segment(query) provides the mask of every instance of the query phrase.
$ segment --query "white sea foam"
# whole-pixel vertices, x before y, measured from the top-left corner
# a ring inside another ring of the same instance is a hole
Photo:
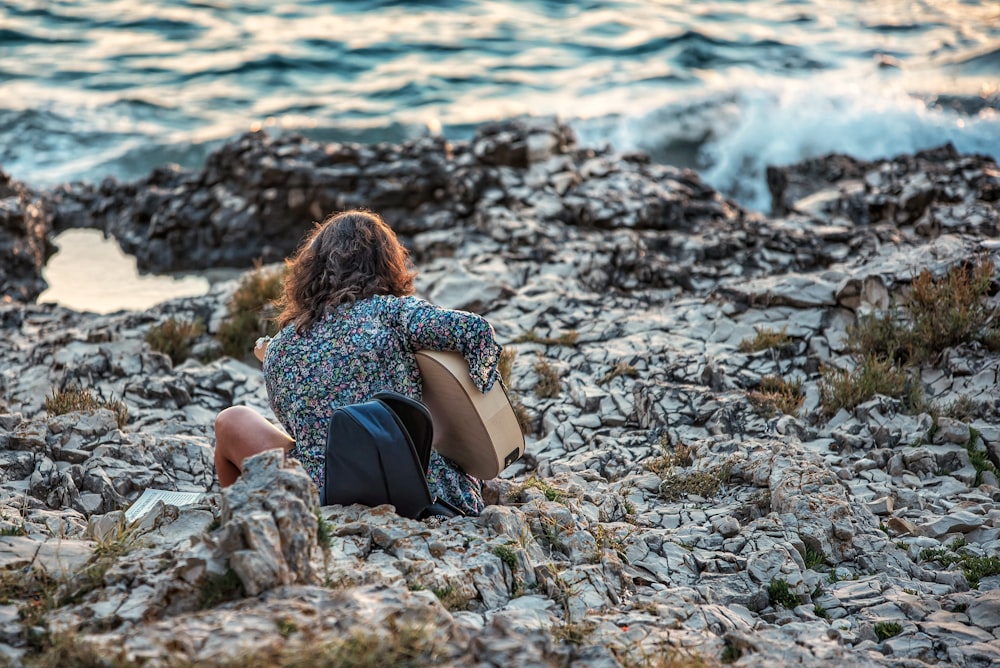
[[[574,124],[583,143],[600,144],[602,139],[620,150],[637,149],[669,155],[671,146],[695,142],[694,164],[710,184],[750,208],[765,211],[771,205],[764,177],[767,165],[786,165],[832,152],[844,153],[862,159],[877,159],[951,143],[961,152],[984,153],[1000,160],[1000,114],[990,107],[972,115],[928,105],[904,76],[861,75],[841,72],[824,74],[803,79],[758,80],[733,91],[715,90],[695,100],[679,101],[640,116],[582,120]]]

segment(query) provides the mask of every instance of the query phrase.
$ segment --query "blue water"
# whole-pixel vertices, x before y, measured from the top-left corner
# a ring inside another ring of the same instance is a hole
[[[448,0],[427,1],[117,0],[6,0],[0,7],[0,169],[36,187],[101,177],[138,178],[166,161],[199,169],[208,151],[249,128],[302,132],[318,140],[396,141],[430,132],[463,139],[477,123],[523,114],[557,114],[571,122],[584,144],[646,149],[660,160],[698,168],[711,183],[751,207],[766,209],[765,165],[787,163],[833,150],[873,159],[952,141],[961,150],[1000,155],[1000,3],[953,0],[791,0],[676,0],[607,2]]]

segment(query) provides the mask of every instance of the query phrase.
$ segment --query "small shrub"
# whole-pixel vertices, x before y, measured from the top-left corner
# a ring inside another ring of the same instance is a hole
[[[813,612],[816,616],[825,619],[830,619],[830,615],[828,611],[824,607],[818,603],[814,604]]]
[[[236,599],[245,596],[245,591],[238,575],[232,568],[227,568],[226,572],[220,575],[210,575],[205,577],[202,584],[199,605],[200,610],[211,608],[220,603]]]
[[[955,551],[965,545],[956,541],[946,548],[926,548],[919,553],[919,560],[939,563],[946,569],[956,564],[962,571],[970,588],[978,589],[981,578],[1000,575],[1000,557],[992,556],[979,556],[963,552],[961,553]]]
[[[976,445],[980,432],[974,429],[970,429],[970,437],[966,445],[966,449],[969,455],[971,464],[976,472],[974,484],[978,486],[983,483],[983,472],[991,472],[1000,479],[1000,470],[992,462],[989,458],[988,453],[984,450],[977,449]]]
[[[800,597],[792,591],[787,581],[780,578],[776,578],[769,584],[767,589],[769,600],[771,604],[779,604],[785,608],[790,610],[800,605],[801,601]]]
[[[548,501],[561,502],[565,499],[565,494],[560,490],[556,488],[534,475],[531,475],[515,492],[515,496],[520,496],[525,489],[532,488],[540,490]]]
[[[333,524],[324,517],[320,510],[316,510],[315,514],[317,521],[317,527],[316,540],[319,547],[326,551],[330,548],[333,536],[334,529]]]
[[[742,648],[727,640],[721,655],[720,659],[723,664],[731,664],[736,662],[742,658],[743,652]]]
[[[517,556],[513,549],[505,545],[500,545],[493,548],[492,553],[500,559],[512,572],[516,570],[517,564]]]
[[[902,626],[896,622],[877,622],[874,626],[874,631],[880,642],[897,635],[902,632]]]
[[[820,551],[805,547],[804,560],[806,568],[814,570],[819,567],[824,565],[828,562],[826,556]]]
[[[190,356],[193,342],[204,333],[204,326],[200,320],[190,321],[171,317],[162,323],[151,326],[146,334],[145,339],[153,350],[168,355],[174,365],[180,364]]]
[[[947,348],[980,338],[993,313],[984,299],[988,296],[994,268],[992,261],[982,257],[976,263],[953,267],[944,277],[937,279],[926,269],[914,278],[905,305],[910,314],[913,334],[919,359],[925,361]]]
[[[644,463],[644,468],[658,475],[662,478],[673,473],[674,469],[678,467],[687,467],[692,465],[694,461],[693,454],[693,449],[688,445],[681,443],[672,451],[667,450],[667,446],[665,442],[661,444],[663,448],[663,454]]]
[[[724,464],[702,471],[685,474],[670,474],[662,479],[659,490],[662,498],[667,501],[676,501],[687,495],[692,494],[705,498],[709,498],[717,494],[721,487],[729,481],[732,463],[729,459]]]
[[[547,398],[554,398],[559,396],[560,388],[558,374],[549,362],[539,356],[535,364],[534,369],[538,377],[538,381],[535,390],[536,397],[540,399]]]
[[[801,380],[788,381],[778,376],[763,376],[759,388],[747,393],[748,399],[758,413],[766,417],[771,417],[779,412],[790,415],[796,415],[803,403],[805,398]]]
[[[632,365],[625,362],[618,362],[614,367],[603,376],[598,382],[599,385],[605,385],[615,378],[622,376],[634,378],[638,377],[639,373],[637,369]]]
[[[114,414],[118,428],[122,430],[128,421],[128,409],[123,401],[114,399],[113,395],[107,400],[101,398],[89,389],[82,389],[74,385],[69,385],[61,390],[53,386],[50,395],[46,396],[44,406],[50,416],[62,415],[70,412],[103,409],[111,410]]]
[[[275,621],[276,628],[278,632],[283,638],[287,638],[298,630],[297,625],[294,620],[288,617],[283,617]]]
[[[830,367],[823,368],[820,386],[820,402],[823,412],[828,416],[834,415],[842,408],[849,410],[877,395],[893,397],[902,397],[911,389],[907,374],[893,363],[891,359],[869,355],[863,358],[859,366],[851,372]]]
[[[280,296],[285,276],[285,269],[265,270],[258,263],[252,271],[245,274],[228,302],[229,316],[220,324],[216,337],[221,345],[222,354],[238,359],[246,359],[252,356],[252,349],[258,337],[265,336],[272,336],[278,331],[273,319],[273,305]]]
[[[977,403],[967,395],[962,395],[943,409],[942,414],[947,417],[963,421],[968,421],[974,419],[978,413],[979,407]]]
[[[461,592],[457,590],[451,585],[446,585],[442,587],[433,588],[432,591],[446,609],[453,612],[467,609],[470,601]]]
[[[770,349],[776,349],[781,350],[786,349],[791,345],[792,339],[787,333],[787,325],[778,331],[765,327],[755,327],[755,335],[751,338],[745,339],[738,344],[738,351],[746,353],[752,353]]]

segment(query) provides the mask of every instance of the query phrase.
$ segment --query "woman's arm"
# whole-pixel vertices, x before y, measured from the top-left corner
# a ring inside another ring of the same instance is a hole
[[[496,341],[493,328],[485,318],[473,313],[442,308],[414,296],[401,299],[400,323],[404,339],[411,352],[419,350],[457,351],[462,353],[469,365],[470,374],[477,387],[484,392],[489,391],[497,380],[498,374],[497,368],[502,348]]]

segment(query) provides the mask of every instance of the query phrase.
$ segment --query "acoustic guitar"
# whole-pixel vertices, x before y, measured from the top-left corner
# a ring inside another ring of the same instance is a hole
[[[490,391],[484,394],[472,382],[467,362],[459,352],[424,351],[416,352],[416,358],[423,380],[423,401],[431,414],[433,425],[433,447],[441,454],[459,464],[466,473],[483,480],[492,479],[524,454],[525,441],[516,416],[502,384],[498,381]]]

